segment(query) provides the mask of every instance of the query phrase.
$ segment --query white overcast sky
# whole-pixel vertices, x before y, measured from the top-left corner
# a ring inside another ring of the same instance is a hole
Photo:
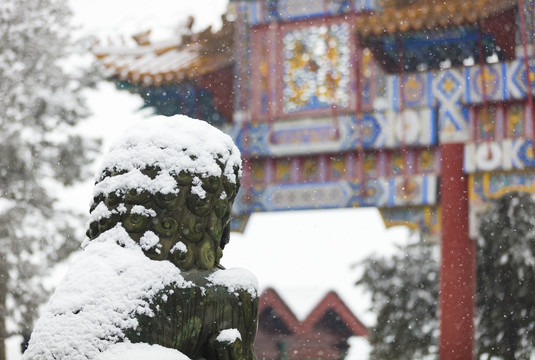
[[[228,0],[89,0],[68,0],[74,13],[74,20],[87,31],[102,38],[115,37],[119,34],[126,36],[145,30],[151,29],[154,36],[159,39],[172,35],[177,26],[185,21],[190,14],[196,18],[194,30],[199,30],[211,25],[217,28],[220,24],[221,15],[225,13],[228,5]]]
[[[367,311],[369,297],[353,286],[359,269],[351,269],[352,265],[372,253],[387,254],[392,252],[394,243],[403,243],[407,237],[407,230],[399,227],[386,231],[377,209],[342,209],[336,210],[274,213],[253,215],[244,234],[233,234],[221,262],[227,267],[244,267],[256,274],[262,290],[269,286],[276,288],[299,318],[304,318],[317,302],[331,289],[338,291],[342,298],[365,324],[371,324],[374,318]],[[68,0],[75,14],[75,21],[84,33],[91,34],[105,41],[109,38],[114,40],[150,29],[155,39],[167,39],[175,34],[175,28],[192,14],[196,19],[195,30],[200,30],[211,24],[217,28],[220,24],[220,18],[227,8],[227,0]],[[112,127],[112,137],[131,122],[148,114],[135,112],[141,105],[140,98],[124,91],[116,91],[111,83],[102,82],[97,89],[88,93],[88,99],[93,115],[82,127],[85,134],[97,136],[109,134]],[[92,189],[92,178],[68,194],[68,205],[87,212]],[[10,360],[19,358],[14,353],[18,345],[15,341],[10,344]],[[111,136],[105,136],[105,147],[109,146]]]

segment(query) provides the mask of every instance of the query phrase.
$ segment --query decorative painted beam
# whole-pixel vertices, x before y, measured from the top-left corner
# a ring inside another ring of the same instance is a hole
[[[367,149],[386,149],[399,148],[404,146],[419,147],[437,145],[437,124],[436,113],[427,107],[420,109],[408,109],[401,113],[390,111],[363,114],[358,117],[351,115],[344,115],[326,118],[305,118],[254,124],[237,124],[229,132],[239,146],[243,153],[261,157],[269,156],[278,157],[294,155],[303,155],[323,153],[337,153],[356,149],[360,147]]]
[[[243,191],[239,193],[234,205],[237,215],[259,211],[279,211],[334,208],[365,207],[393,207],[427,205],[437,205],[438,183],[437,176],[431,175],[417,175],[408,177],[402,176],[380,178],[366,181],[341,181],[289,184],[263,185],[254,186],[250,192]]]
[[[489,141],[477,143],[467,143],[465,147],[464,158],[464,170],[466,173],[487,172],[500,170],[505,171],[531,168],[535,167],[535,162],[534,141],[525,139],[506,139],[499,141]]]
[[[386,227],[388,228],[396,226],[406,226],[414,230],[420,230],[429,237],[439,239],[441,226],[441,215],[439,206],[416,206],[414,207],[405,207],[383,208],[379,209]]]

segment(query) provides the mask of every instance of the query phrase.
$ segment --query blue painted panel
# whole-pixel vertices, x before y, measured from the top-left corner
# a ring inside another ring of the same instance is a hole
[[[256,211],[279,211],[355,207],[396,207],[403,206],[436,205],[438,201],[437,194],[437,188],[438,184],[436,176],[416,175],[418,176],[381,178],[365,181],[364,185],[360,182],[350,182],[346,181],[287,184],[269,184],[262,186],[255,186],[254,191],[247,194],[239,193],[236,201],[235,210],[237,214],[250,213]]]

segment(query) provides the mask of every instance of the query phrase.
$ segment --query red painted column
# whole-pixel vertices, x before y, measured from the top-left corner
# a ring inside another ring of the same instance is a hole
[[[457,143],[441,145],[441,169],[440,198],[442,210],[441,260],[440,279],[440,326],[439,355],[441,360],[469,360],[474,359],[475,345],[475,326],[474,322],[475,306],[476,255],[475,242],[469,238],[468,205],[468,187],[467,175],[463,173],[463,159],[464,145]]]

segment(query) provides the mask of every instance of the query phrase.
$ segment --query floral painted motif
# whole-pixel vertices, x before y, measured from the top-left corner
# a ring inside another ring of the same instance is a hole
[[[345,23],[308,27],[287,32],[283,38],[283,78],[284,82],[283,93],[283,112],[290,113],[305,110],[328,108],[332,106],[345,107],[349,106],[350,94],[349,88],[350,84],[350,49],[348,45],[350,41],[349,25]]]

